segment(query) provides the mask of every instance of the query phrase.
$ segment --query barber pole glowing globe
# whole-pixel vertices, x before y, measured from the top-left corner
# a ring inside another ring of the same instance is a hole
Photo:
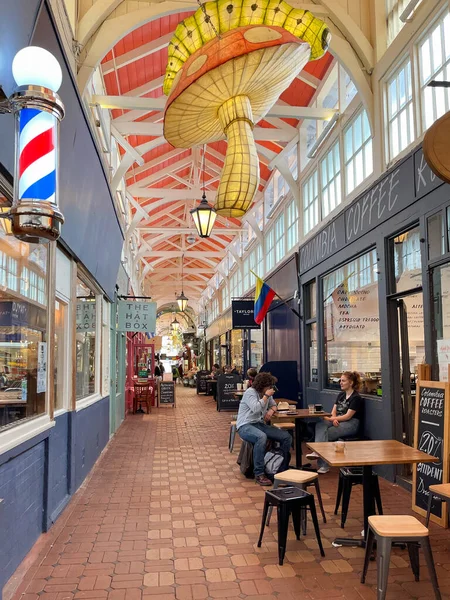
[[[58,205],[58,166],[59,144],[59,124],[64,116],[64,107],[57,93],[62,81],[61,67],[55,57],[46,50],[36,47],[28,47],[20,50],[14,59],[12,69],[14,78],[18,86],[10,101],[15,116],[16,126],[16,162],[13,206],[11,210],[12,232],[17,238],[30,243],[36,243],[58,239],[64,219]]]

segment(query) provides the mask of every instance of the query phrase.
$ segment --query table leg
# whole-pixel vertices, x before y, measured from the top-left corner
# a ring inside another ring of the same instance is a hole
[[[302,466],[302,427],[301,420],[297,418],[295,421],[295,436],[296,464],[296,468],[301,470]]]
[[[355,538],[336,538],[333,543],[335,546],[343,546],[360,547],[365,548],[365,542],[368,529],[368,517],[375,514],[375,503],[373,485],[372,466],[363,466],[363,489],[364,531],[364,535],[361,539]]]

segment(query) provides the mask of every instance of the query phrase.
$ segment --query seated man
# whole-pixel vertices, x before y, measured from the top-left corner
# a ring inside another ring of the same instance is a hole
[[[289,433],[269,425],[270,420],[276,412],[277,408],[273,396],[275,392],[274,387],[277,379],[269,373],[260,373],[255,378],[252,386],[246,390],[240,403],[236,427],[241,439],[253,444],[253,452],[254,472],[256,481],[259,485],[266,486],[272,485],[271,480],[266,477],[264,473],[265,466],[264,459],[268,439],[279,442],[284,461],[280,471],[287,470],[290,459],[291,437]]]

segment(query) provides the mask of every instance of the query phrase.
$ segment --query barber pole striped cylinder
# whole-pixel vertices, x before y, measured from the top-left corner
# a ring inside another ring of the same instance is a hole
[[[18,200],[38,200],[56,204],[57,163],[58,119],[54,114],[34,108],[23,108],[18,115],[18,127],[19,131],[18,142],[18,168],[16,172],[18,176]]]

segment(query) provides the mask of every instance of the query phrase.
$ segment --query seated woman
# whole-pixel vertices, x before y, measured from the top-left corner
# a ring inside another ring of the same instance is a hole
[[[273,396],[275,392],[274,387],[277,379],[269,373],[260,373],[255,378],[252,386],[246,390],[240,402],[236,427],[241,439],[253,444],[253,457],[255,478],[257,483],[262,486],[272,485],[271,480],[264,475],[265,467],[264,458],[266,451],[267,439],[279,442],[284,461],[280,471],[287,470],[290,459],[291,437],[289,433],[269,425],[270,420],[276,412],[277,408]]]
[[[335,441],[341,438],[355,436],[358,432],[360,424],[360,419],[363,400],[358,392],[361,385],[361,379],[358,372],[345,371],[342,375],[340,381],[341,392],[337,397],[335,404],[333,407],[331,417],[324,417],[322,421],[317,423],[315,431],[315,442],[320,442]],[[327,473],[329,470],[329,465],[314,452],[307,455],[308,460],[318,459],[318,473]]]

